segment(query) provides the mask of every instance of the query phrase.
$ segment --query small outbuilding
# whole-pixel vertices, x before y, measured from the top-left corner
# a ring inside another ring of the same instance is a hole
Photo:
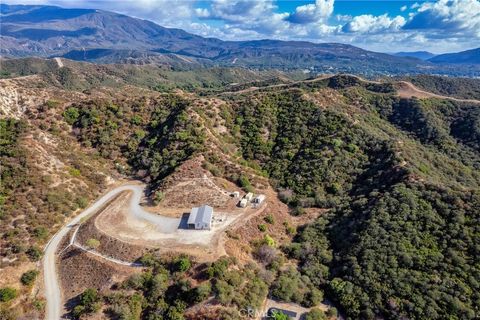
[[[204,230],[209,230],[211,229],[213,213],[213,208],[207,205],[204,205],[200,207],[194,207],[191,211],[188,220],[187,224],[189,229]]]
[[[252,192],[248,192],[244,197],[244,199],[245,199],[249,202],[253,199],[253,195],[254,196]]]
[[[254,198],[253,203],[257,204],[258,205],[264,202],[266,198],[266,196],[262,194],[258,195],[258,196]]]
[[[248,202],[247,199],[243,198],[245,199],[243,199],[239,202],[239,206],[243,208],[247,207]]]

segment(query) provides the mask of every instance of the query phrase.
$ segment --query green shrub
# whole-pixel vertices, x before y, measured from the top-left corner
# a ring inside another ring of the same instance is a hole
[[[69,170],[68,170],[70,175],[73,177],[80,177],[81,175],[81,174],[80,170],[79,170],[75,168],[69,168]]]
[[[285,228],[286,233],[289,235],[294,235],[296,233],[296,229],[295,227],[290,225],[286,220],[283,224],[283,225]]]
[[[64,111],[63,116],[65,120],[68,124],[72,125],[76,122],[80,115],[80,113],[78,109],[74,107],[69,107]]]
[[[40,227],[36,227],[33,231],[34,236],[38,239],[44,240],[45,239],[48,237],[48,232],[47,228],[46,228],[42,226],[38,226]]]
[[[325,313],[321,310],[317,308],[312,308],[305,316],[305,320],[327,320],[327,317]]]
[[[296,216],[300,216],[305,214],[305,210],[304,208],[300,206],[297,206],[293,209],[292,214],[292,215]]]
[[[194,301],[198,303],[203,301],[208,298],[211,294],[212,290],[210,282],[204,282],[197,287],[195,288]]]
[[[238,182],[239,186],[245,190],[247,192],[253,192],[253,188],[247,175],[241,175],[238,180]]]
[[[81,317],[85,314],[89,314],[97,312],[101,306],[101,297],[97,290],[93,288],[88,288],[80,295],[79,300],[79,304],[74,307],[72,311],[73,317],[77,319]]]
[[[163,200],[165,196],[164,197],[164,193],[160,191],[156,191],[154,195],[154,197],[153,201],[155,205],[156,205],[160,204]]]
[[[268,229],[267,228],[265,224],[260,224],[256,227],[258,227],[259,231],[264,232]]]
[[[271,247],[275,247],[275,241],[270,235],[266,234],[264,237],[263,242],[267,245]]]
[[[289,316],[280,311],[275,310],[275,311],[272,312],[271,318],[275,320],[289,320],[290,318]]]
[[[31,246],[26,252],[27,256],[33,261],[39,261],[41,258],[43,254],[42,250],[39,247],[35,246]]]
[[[0,288],[0,302],[7,302],[12,300],[16,298],[18,294],[16,289],[9,287],[3,287],[5,288]]]
[[[326,310],[326,315],[330,320],[330,318],[334,318],[336,319],[338,315],[338,312],[336,308],[334,307],[329,307],[327,311]]]
[[[265,218],[264,216],[264,221],[270,224],[274,224],[275,222],[274,218],[272,214],[268,214]]]
[[[37,270],[30,270],[22,274],[21,279],[20,279],[22,284],[26,286],[28,286],[32,285],[35,281],[39,273]]]
[[[88,199],[89,198],[83,197],[78,197],[76,200],[76,205],[77,203],[78,207],[83,209],[87,207],[89,202]]]
[[[85,243],[88,248],[93,249],[97,249],[100,245],[100,241],[96,239],[92,238],[89,239],[85,242],[87,243]]]
[[[176,260],[174,263],[174,271],[179,272],[185,272],[189,270],[191,266],[191,262],[189,258],[187,257],[181,257],[177,259]]]

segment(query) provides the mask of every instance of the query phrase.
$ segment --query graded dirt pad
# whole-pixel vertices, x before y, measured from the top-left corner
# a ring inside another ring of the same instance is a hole
[[[223,234],[232,224],[241,223],[245,218],[254,215],[264,208],[238,208],[236,204],[238,200],[229,197],[228,209],[214,208],[211,230],[192,230],[186,228],[187,214],[180,218],[163,217],[161,210],[157,215],[146,211],[138,205],[146,201],[141,197],[144,186],[131,184],[122,187],[122,195],[112,200],[92,219],[94,223],[80,228],[77,237],[85,242],[89,237],[97,238],[106,245],[95,251],[108,257],[117,259],[132,262],[146,249],[154,248],[164,252],[184,252],[196,257],[201,262],[215,259],[225,254],[223,243]],[[217,186],[210,180],[214,186],[210,188],[205,192],[219,192],[228,193]]]
[[[128,194],[118,199],[99,214],[95,219],[95,226],[100,232],[105,234],[109,237],[130,245],[147,248],[157,248],[163,252],[184,252],[198,257],[203,261],[215,259],[224,254],[221,238],[223,231],[231,224],[244,215],[248,215],[253,213],[257,210],[252,208],[246,209],[237,208],[236,212],[220,212],[214,211],[213,225],[211,230],[198,230],[178,229],[172,233],[164,233],[159,231],[155,225],[145,220],[138,219],[130,214],[128,203],[132,195]],[[116,251],[116,248],[111,248],[112,252]],[[116,256],[116,253],[111,255]]]
[[[471,103],[480,104],[480,100],[470,99],[463,99],[452,97],[437,94],[425,91],[418,88],[410,82],[402,81],[398,81],[395,85],[398,95],[403,98],[410,98],[415,97],[420,99],[429,98],[434,98],[445,99],[454,101]]]
[[[180,209],[184,212],[189,212],[192,207],[199,206],[206,204],[218,209],[234,209],[238,201],[230,196],[231,192],[236,191],[240,191],[237,187],[225,180],[219,185],[210,172],[202,168],[203,157],[199,157],[185,162],[171,175],[163,182],[161,188],[164,194],[164,199],[158,207],[150,208],[149,211],[155,211],[168,214],[171,208]],[[228,191],[223,187],[229,187]],[[176,213],[181,215],[181,212]]]
[[[101,258],[94,256],[75,247],[70,247],[61,254],[58,264],[61,287],[64,295],[64,301],[68,301],[82,293],[86,288],[95,288],[100,291],[109,289],[113,284],[125,280],[128,276],[141,271],[141,268],[135,268],[113,264]]]
[[[441,97],[432,93],[426,92],[422,90],[419,89],[412,84],[408,82],[401,81],[397,83],[396,84],[397,91],[399,96],[403,98],[409,98],[416,97],[421,99],[424,98]]]

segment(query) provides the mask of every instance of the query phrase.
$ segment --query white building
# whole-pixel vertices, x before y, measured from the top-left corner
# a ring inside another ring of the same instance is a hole
[[[254,195],[252,195],[254,194],[250,192],[248,193],[244,196],[244,200],[245,199],[249,202],[252,200]]]
[[[258,195],[258,196],[254,198],[253,203],[257,204],[258,205],[264,202],[266,198],[266,196],[262,194]]]
[[[239,206],[243,208],[247,207],[248,202],[246,198],[242,199],[239,203]]]
[[[213,212],[213,208],[207,205],[204,205],[200,207],[194,207],[191,211],[188,220],[187,224],[189,229],[204,230],[211,230]]]

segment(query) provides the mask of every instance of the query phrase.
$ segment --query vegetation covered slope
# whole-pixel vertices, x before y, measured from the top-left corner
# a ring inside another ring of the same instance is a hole
[[[222,305],[232,318],[238,317],[234,309],[258,306],[257,302],[267,296],[311,306],[321,301],[322,292],[351,319],[373,319],[378,316],[390,319],[476,319],[479,314],[480,240],[479,219],[480,114],[478,105],[435,99],[402,99],[396,96],[392,85],[366,82],[354,77],[337,76],[328,79],[302,82],[225,94],[200,96],[179,91],[165,94],[129,86],[89,91],[78,96],[73,95],[69,103],[45,102],[24,114],[24,119],[3,119],[1,125],[2,194],[2,257],[38,259],[38,250],[18,247],[17,238],[35,248],[48,238],[33,223],[41,221],[42,226],[52,231],[63,218],[85,202],[103,182],[96,173],[102,164],[109,164],[125,176],[142,177],[154,189],[182,162],[198,154],[205,155],[205,167],[248,188],[253,188],[247,177],[264,176],[279,192],[280,198],[291,206],[292,214],[302,215],[308,207],[329,208],[328,212],[299,230],[291,244],[282,247],[283,254],[291,260],[286,263],[270,238],[251,244],[252,255],[259,261],[258,266],[245,269],[217,262],[221,273],[189,284],[181,273],[178,278],[165,280],[176,271],[165,271],[163,263],[152,261],[151,270],[119,287],[117,293],[103,298],[113,317],[131,313],[133,319],[146,318],[155,314],[180,319],[182,313],[207,296]],[[64,165],[62,170],[50,172],[42,166],[40,178],[34,174],[35,159],[28,150],[31,137],[43,135],[55,141],[65,139],[66,145],[58,144],[50,150]],[[73,189],[71,183],[56,185],[50,180],[65,176],[83,188]],[[239,166],[245,175],[240,177],[227,170],[226,163]],[[77,312],[91,312],[87,304]],[[78,94],[74,86],[68,92]]]
[[[274,79],[287,82],[290,77],[296,78],[306,76],[298,72],[284,73],[276,70],[264,71],[256,71],[239,68],[223,68],[219,67],[203,68],[196,66],[181,66],[175,67],[158,64],[137,65],[129,64],[96,64],[74,61],[62,58],[63,67],[59,67],[55,59],[31,58],[5,59],[0,60],[1,67],[0,78],[9,78],[33,75],[39,75],[45,81],[45,85],[54,86],[69,90],[81,91],[104,87],[120,88],[126,85],[141,87],[162,92],[171,91],[178,88],[188,91],[218,91],[223,88],[232,85],[236,86],[254,81],[262,81]]]
[[[292,89],[279,92],[266,92],[241,97],[231,103],[230,111],[235,120],[230,129],[237,135],[242,156],[258,165],[280,189],[280,196],[295,208],[294,213],[301,214],[305,206],[331,207],[330,213],[300,231],[294,243],[285,249],[286,253],[300,261],[300,270],[319,286],[353,319],[373,319],[376,315],[388,318],[439,319],[473,319],[478,316],[480,302],[478,293],[479,261],[479,195],[478,106],[437,100],[400,99],[389,93],[377,93],[360,86],[335,86],[336,99],[320,101],[318,97],[332,96],[331,83],[318,83],[316,88]]]

